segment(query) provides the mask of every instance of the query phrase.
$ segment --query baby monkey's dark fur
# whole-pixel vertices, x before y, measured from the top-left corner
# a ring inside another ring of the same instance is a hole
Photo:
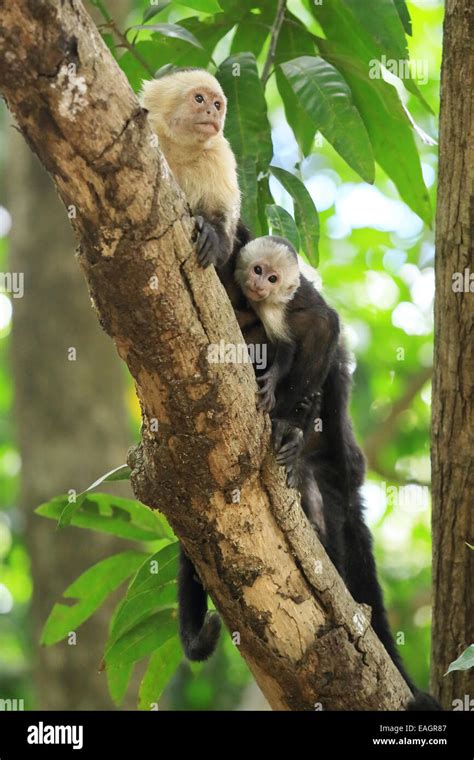
[[[290,301],[285,304],[285,314],[293,347],[289,363],[277,369],[275,391],[275,405],[271,412],[274,445],[278,462],[286,468],[289,485],[300,490],[303,510],[316,530],[331,559],[355,600],[372,608],[371,624],[388,653],[415,696],[407,705],[408,710],[439,710],[440,706],[430,695],[419,691],[406,673],[389,627],[372,548],[372,537],[363,517],[364,508],[360,491],[365,475],[365,458],[355,439],[348,410],[351,381],[348,355],[341,339],[338,315],[324,300],[312,283],[301,275],[299,286]],[[191,564],[183,554],[180,575],[180,598],[186,610],[181,613],[181,635],[188,640],[187,653],[193,659],[207,659],[218,641],[219,629],[215,615],[207,613],[206,593]],[[233,277],[240,250],[249,240],[248,230],[239,225],[235,251],[226,266],[218,271],[230,298],[247,345],[266,345],[270,368],[277,355],[278,340],[269,341],[259,318]],[[289,244],[289,256],[294,257],[294,251]]]

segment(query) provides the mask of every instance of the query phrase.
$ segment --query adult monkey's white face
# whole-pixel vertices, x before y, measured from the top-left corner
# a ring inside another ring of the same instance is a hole
[[[189,71],[178,71],[158,79],[143,83],[143,102],[153,115],[153,125],[158,134],[180,145],[206,143],[221,135],[224,126],[226,110],[226,98],[217,80],[205,70],[193,70]]]
[[[186,95],[185,101],[178,107],[176,115],[179,126],[187,132],[194,130],[198,138],[205,140],[218,134],[223,129],[226,107],[225,99],[221,91],[198,85],[190,90]]]

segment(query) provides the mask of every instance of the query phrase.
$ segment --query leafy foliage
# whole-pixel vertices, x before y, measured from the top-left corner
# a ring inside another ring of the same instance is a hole
[[[414,131],[397,90],[381,76],[370,78],[371,64],[382,56],[406,63],[409,57],[406,35],[411,30],[408,10],[404,0],[328,0],[317,6],[305,0],[306,7],[314,18],[314,29],[306,26],[303,19],[286,9],[271,65],[286,116],[304,157],[311,154],[315,134],[319,130],[354,171],[366,182],[374,182],[374,158],[393,181],[407,204],[427,222],[431,222],[431,210],[415,144]],[[224,3],[210,2],[187,3],[188,7],[210,14],[204,17],[192,16],[172,24],[164,21],[175,3],[167,3],[144,15],[154,23],[136,25],[133,46],[118,61],[136,90],[142,79],[166,64],[204,66],[215,65],[214,56],[224,35],[234,28],[229,57],[220,64],[215,72],[229,99],[226,133],[237,156],[243,193],[243,218],[256,234],[265,234],[274,221],[278,224],[274,208],[276,204],[267,185],[260,180],[260,175],[268,171],[273,151],[266,105],[268,86],[258,73],[266,56],[275,16],[275,4],[269,0],[239,3],[228,0]],[[289,191],[296,203],[295,222],[298,227],[304,219],[304,231],[299,238],[302,253],[314,264],[318,259],[319,228],[303,215],[298,193],[293,196],[294,182]],[[410,74],[404,84],[426,104]],[[326,40],[316,33],[319,23],[324,29]],[[157,33],[168,38],[158,41]]]
[[[446,675],[452,672],[457,671],[462,671],[467,670],[474,667],[474,644],[472,644],[466,648],[462,654],[454,661],[450,664]]]
[[[118,705],[123,700],[136,662],[150,656],[149,667],[143,681],[140,696],[141,704],[150,709],[151,702],[156,702],[165,684],[179,665],[182,655],[177,635],[176,608],[177,601],[176,584],[178,556],[178,543],[164,517],[135,501],[90,491],[94,486],[127,475],[122,466],[105,475],[90,486],[81,502],[71,514],[68,524],[109,533],[120,537],[159,544],[158,551],[128,550],[104,559],[86,571],[63,592],[64,598],[76,600],[73,605],[55,604],[45,624],[41,640],[43,644],[50,645],[67,638],[97,610],[110,594],[132,576],[125,593],[118,605],[111,621],[108,639],[105,645],[104,660],[110,695]],[[67,497],[58,497],[36,508],[40,516],[58,520],[58,527],[65,527],[66,523],[61,521]],[[161,679],[151,682],[154,673],[161,673]],[[160,661],[166,655],[166,663]]]

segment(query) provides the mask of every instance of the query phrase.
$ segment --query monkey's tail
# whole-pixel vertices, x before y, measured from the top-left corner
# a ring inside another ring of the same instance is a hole
[[[219,639],[221,624],[218,614],[207,610],[207,594],[198,577],[192,563],[186,555],[182,547],[180,547],[180,560],[178,583],[179,620],[179,632],[182,645],[186,658],[193,661],[203,661],[209,658],[216,648]]]
[[[436,699],[429,694],[418,689],[407,673],[397,648],[389,626],[384,604],[382,590],[378,581],[372,546],[372,536],[362,517],[363,506],[359,496],[355,495],[354,499],[346,526],[346,563],[347,583],[349,590],[357,602],[369,604],[372,609],[372,627],[413,694],[406,707],[407,711],[438,711],[442,709]]]

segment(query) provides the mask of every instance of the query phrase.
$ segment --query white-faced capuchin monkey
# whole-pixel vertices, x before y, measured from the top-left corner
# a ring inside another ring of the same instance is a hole
[[[148,111],[151,125],[159,140],[159,146],[164,155],[196,218],[199,233],[197,242],[198,262],[205,267],[213,264],[218,268],[222,267],[231,255],[240,214],[240,195],[235,157],[223,131],[226,113],[227,101],[218,80],[205,70],[189,68],[176,70],[165,74],[160,78],[142,82],[141,102]]]
[[[278,462],[287,468],[288,484],[300,490],[302,507],[317,531],[330,557],[356,601],[369,605],[372,611],[371,625],[414,694],[414,698],[407,706],[407,710],[440,710],[439,705],[431,696],[419,691],[406,673],[389,627],[372,549],[372,538],[363,516],[364,507],[360,489],[364,480],[365,464],[363,455],[355,440],[348,410],[351,383],[348,355],[340,338],[339,320],[336,312],[328,306],[315,288],[299,271],[297,254],[291,244],[283,238],[268,236],[251,241],[236,255],[235,276],[250,309],[259,319],[261,326],[237,311],[246,339],[265,341],[265,333],[274,350],[271,368],[261,376],[260,405],[270,410],[274,432],[273,439]],[[316,416],[322,425],[318,430],[313,426]]]
[[[300,273],[297,254],[290,242],[277,236],[265,236],[248,242],[237,255],[234,276],[247,301],[248,307],[256,314],[271,345],[273,355],[269,369],[256,378],[260,387],[258,407],[271,413],[273,421],[282,419],[306,432],[306,424],[314,421],[321,390],[339,341],[339,319],[337,313],[329,307],[313,285]],[[293,441],[279,453],[279,461],[291,471],[292,458],[298,454],[303,444],[302,435],[298,440]],[[289,485],[295,485],[289,470]]]
[[[235,157],[229,144],[223,134],[227,101],[220,85],[214,76],[201,68],[176,69],[158,79],[142,82],[141,102],[148,111],[151,125],[158,137],[160,147],[178,184],[183,191],[196,220],[198,229],[197,248],[198,261],[203,268],[213,264],[224,283],[232,279],[225,268],[234,250],[234,244],[240,216],[240,195]],[[215,648],[220,634],[220,620],[217,613],[207,613],[207,595],[193,565],[181,546],[178,585],[180,639],[186,656],[190,660],[206,660]],[[248,234],[240,224],[241,234]]]

